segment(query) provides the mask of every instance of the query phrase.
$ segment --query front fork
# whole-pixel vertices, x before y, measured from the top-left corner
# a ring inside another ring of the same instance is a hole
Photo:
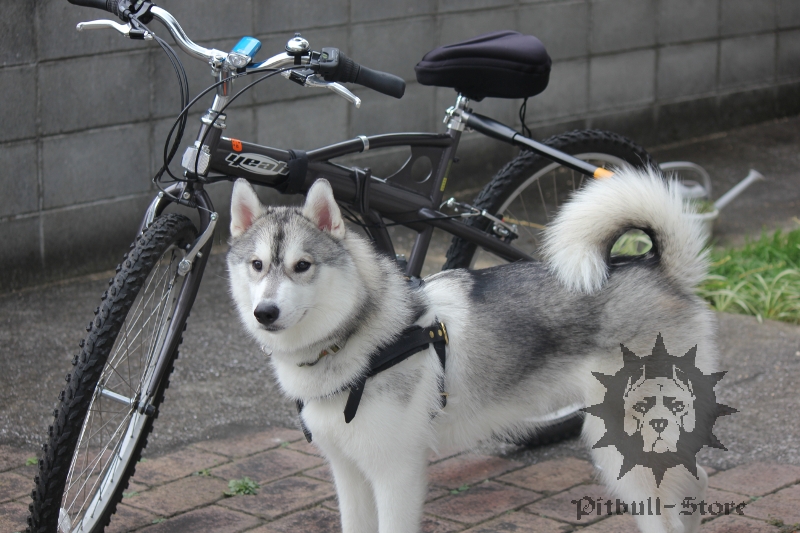
[[[211,200],[201,184],[194,184],[187,182],[179,182],[171,185],[157,195],[148,208],[140,226],[137,238],[145,231],[170,203],[176,202],[187,206],[196,208],[200,219],[200,233],[178,266],[177,276],[187,277],[179,294],[173,320],[168,326],[164,342],[158,355],[153,379],[141,402],[142,407],[141,412],[148,414],[154,414],[145,410],[152,401],[165,370],[177,351],[186,322],[198,291],[202,277],[213,243],[213,232],[219,217],[214,210]]]

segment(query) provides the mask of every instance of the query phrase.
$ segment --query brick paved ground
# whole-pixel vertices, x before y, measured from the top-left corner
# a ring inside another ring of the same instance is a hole
[[[108,530],[112,532],[229,533],[338,532],[340,528],[335,492],[327,468],[313,446],[306,443],[299,431],[279,428],[247,436],[199,442],[178,451],[142,461]],[[580,531],[588,533],[635,533],[632,516],[586,516],[576,520],[576,506],[570,501],[588,496],[605,498],[604,488],[594,482],[591,463],[569,457],[528,465],[497,456],[475,454],[431,458],[430,484],[423,527],[424,533],[488,532],[561,533]],[[708,502],[748,502],[743,516],[707,516],[702,533],[788,532],[794,530],[780,524],[800,524],[800,467],[770,463],[754,463],[719,472],[710,469]],[[26,465],[32,454],[0,445],[0,533],[23,531],[35,466]],[[227,481],[247,476],[260,484],[258,495],[226,497]]]

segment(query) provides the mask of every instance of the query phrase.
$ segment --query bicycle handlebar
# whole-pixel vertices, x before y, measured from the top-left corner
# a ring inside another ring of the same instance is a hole
[[[68,0],[70,4],[86,7],[100,9],[111,13],[119,17],[119,7],[118,9],[119,0]]]
[[[382,93],[399,99],[404,95],[405,87],[405,83],[403,79],[388,73],[371,69],[359,64],[340,52],[338,54],[338,66],[330,73],[322,74],[326,81],[334,81],[355,83]]]

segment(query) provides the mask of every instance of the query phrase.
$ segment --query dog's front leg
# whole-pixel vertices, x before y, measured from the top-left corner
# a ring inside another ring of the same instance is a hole
[[[329,461],[332,470],[336,488],[342,524],[343,533],[375,533],[378,529],[378,516],[372,489],[370,483],[355,463],[338,450],[325,447],[322,451]]]
[[[427,448],[414,453],[409,450],[395,456],[371,472],[372,482],[378,511],[379,533],[417,533],[420,529],[423,506],[427,491]]]

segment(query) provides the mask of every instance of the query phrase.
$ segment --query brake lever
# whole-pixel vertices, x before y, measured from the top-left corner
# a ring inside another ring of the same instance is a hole
[[[105,19],[91,21],[78,23],[76,27],[77,31],[103,29],[109,28],[117,31],[124,36],[133,39],[153,40],[153,33],[133,28],[130,24],[121,24]]]
[[[302,70],[288,70],[281,73],[286,78],[305,87],[327,88],[350,102],[360,109],[361,99],[355,95],[342,85],[337,82],[329,82],[309,69]]]
[[[356,108],[360,108],[361,103],[361,99],[355,95],[344,86],[337,82],[328,82],[318,75],[315,74],[308,77],[305,84],[306,86],[315,87],[325,87],[347,100],[355,105]]]

